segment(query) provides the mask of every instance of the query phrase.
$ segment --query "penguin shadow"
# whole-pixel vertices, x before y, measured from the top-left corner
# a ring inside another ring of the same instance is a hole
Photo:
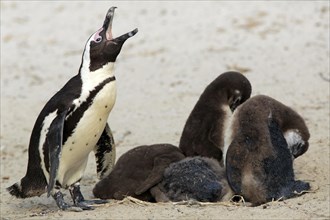
[[[275,100],[267,96],[259,95],[251,98],[238,108],[234,114],[231,126],[232,132],[232,140],[227,151],[225,164],[228,181],[234,193],[242,196],[254,206],[262,204],[273,200],[286,199],[296,196],[310,189],[309,183],[297,180],[295,180],[294,174],[293,163],[294,159],[305,153],[309,147],[308,140],[310,136],[308,129],[302,117],[290,108]]]

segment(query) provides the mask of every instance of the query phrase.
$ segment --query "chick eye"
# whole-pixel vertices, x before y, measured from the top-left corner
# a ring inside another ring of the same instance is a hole
[[[102,41],[102,37],[100,35],[99,37],[95,39],[95,43],[96,42],[98,43]]]

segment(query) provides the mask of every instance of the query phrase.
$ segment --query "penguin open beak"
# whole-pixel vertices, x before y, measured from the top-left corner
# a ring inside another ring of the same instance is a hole
[[[105,18],[103,26],[103,29],[106,30],[106,40],[115,42],[116,43],[122,43],[126,41],[129,38],[135,35],[138,31],[138,29],[137,28],[132,31],[131,31],[116,38],[113,38],[112,31],[112,25],[115,9],[118,7],[111,7],[108,11]]]

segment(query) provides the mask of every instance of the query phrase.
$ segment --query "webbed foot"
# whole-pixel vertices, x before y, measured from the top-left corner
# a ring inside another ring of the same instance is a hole
[[[75,205],[83,210],[92,210],[95,208],[91,206],[94,205],[109,203],[108,202],[107,200],[85,200],[80,190],[80,186],[79,183],[74,183],[69,189],[71,196]]]
[[[56,192],[52,195],[55,200],[58,207],[62,210],[68,210],[72,207],[64,201],[63,194],[59,191]]]

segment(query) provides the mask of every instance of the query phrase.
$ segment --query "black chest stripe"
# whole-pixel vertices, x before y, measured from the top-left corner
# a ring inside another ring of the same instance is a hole
[[[105,85],[115,80],[114,76],[106,79],[97,86],[96,85],[95,89],[91,91],[88,97],[73,113],[66,119],[63,134],[63,144],[67,141],[68,137],[70,137],[72,134],[78,123],[83,116],[85,111],[92,105],[94,99],[98,93],[98,92],[102,90]]]
[[[86,111],[93,102],[94,99],[98,93],[104,86],[110,82],[115,80],[114,76],[106,79],[97,86],[96,86],[94,90],[92,90],[86,100],[74,111],[73,112],[74,107],[71,107],[67,114],[67,115],[71,115],[65,120],[64,124],[62,140],[63,140],[62,143],[63,145],[72,134],[78,123],[83,116],[85,111]],[[45,167],[48,172],[49,172],[49,165],[50,167],[49,159],[49,155],[48,153],[44,153],[44,157]],[[44,152],[49,152],[48,146],[44,146]]]

